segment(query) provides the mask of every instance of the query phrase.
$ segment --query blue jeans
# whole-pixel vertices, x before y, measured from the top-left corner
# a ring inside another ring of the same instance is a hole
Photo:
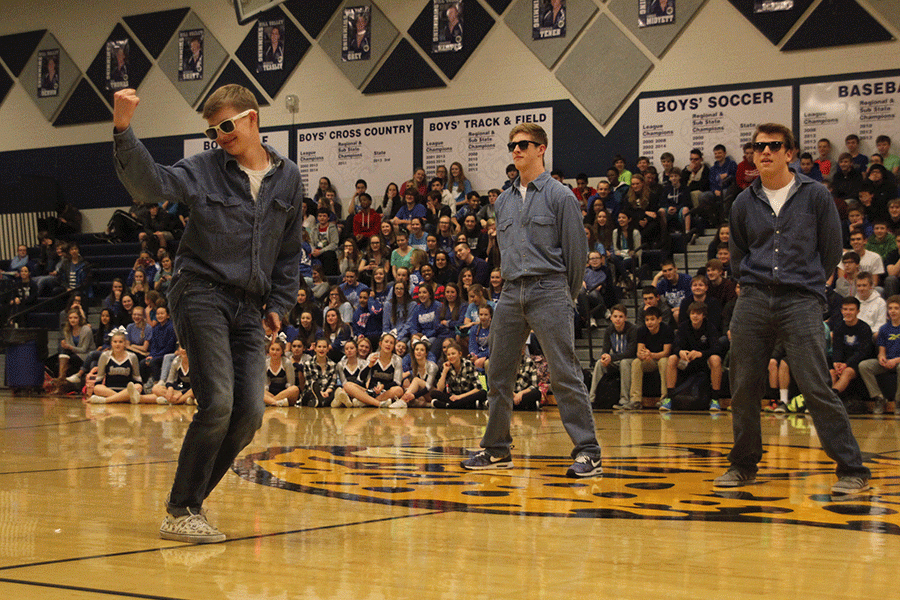
[[[198,409],[185,436],[169,501],[169,512],[175,516],[185,513],[185,509],[199,510],[204,500],[228,471],[237,455],[251,442],[256,431],[261,425],[264,408],[265,362],[261,299],[250,296],[235,288],[217,284],[184,272],[173,281],[169,294],[178,339],[185,348],[190,362],[191,385],[197,399]]]
[[[582,452],[599,459],[601,451],[596,435],[593,415],[579,361],[575,355],[574,342],[574,309],[565,275],[523,278],[505,282],[491,323],[490,336],[491,355],[487,375],[489,387],[489,421],[480,445],[492,455],[503,456],[509,453],[511,443],[510,422],[514,404],[513,393],[518,368],[525,343],[531,330],[536,334],[549,366],[552,387],[564,426],[575,446],[572,454],[573,458]]]
[[[850,475],[870,476],[870,471],[862,463],[862,457],[844,406],[831,387],[826,359],[822,313],[823,305],[818,295],[793,288],[748,286],[742,288],[731,323],[732,347],[739,350],[731,355],[731,369],[734,446],[729,455],[731,465],[755,473],[762,456],[762,442],[760,418],[761,401],[767,386],[767,366],[777,341],[783,341],[790,369],[804,398],[825,453],[837,463],[837,476]]]

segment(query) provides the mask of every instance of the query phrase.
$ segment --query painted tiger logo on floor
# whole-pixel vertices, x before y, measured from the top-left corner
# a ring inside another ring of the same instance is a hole
[[[458,465],[470,450],[456,447],[374,447],[312,446],[278,447],[237,459],[232,469],[243,478],[259,484],[350,501],[376,503],[422,509],[552,517],[603,518],[783,523],[895,534],[900,534],[900,457],[892,454],[865,454],[866,464],[873,470],[872,491],[844,501],[831,498],[829,490],[835,479],[832,463],[820,449],[786,445],[767,445],[756,484],[727,491],[712,488],[712,480],[727,468],[728,443],[653,443],[616,447],[616,456],[605,456],[603,479],[570,480],[564,475],[571,462],[567,457],[514,454],[514,469],[471,473]]]

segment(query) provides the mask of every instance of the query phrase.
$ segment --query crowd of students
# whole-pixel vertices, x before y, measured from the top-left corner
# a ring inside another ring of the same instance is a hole
[[[420,168],[403,185],[389,184],[381,196],[373,199],[364,180],[357,180],[353,196],[342,201],[328,178],[322,176],[312,197],[303,202],[304,235],[300,290],[281,332],[267,332],[267,404],[481,407],[486,398],[483,372],[490,357],[490,322],[502,285],[494,206],[501,189],[492,189],[483,197],[473,189],[459,162],[429,178]],[[672,153],[661,154],[659,170],[642,156],[631,171],[620,155],[592,188],[585,174],[578,174],[573,192],[581,205],[589,251],[582,290],[577,299],[579,325],[594,327],[608,318],[600,356],[593,368],[591,398],[595,399],[602,378],[621,373],[616,408],[635,409],[643,406],[643,374],[656,371],[660,378],[659,409],[671,411],[679,386],[708,399],[708,408],[717,411],[728,360],[728,324],[740,289],[729,276],[729,204],[759,175],[746,144],[740,164],[717,144],[712,165],[704,163],[702,149],[692,149],[687,167],[678,170]],[[97,380],[91,401],[190,402],[187,357],[178,352],[164,297],[174,269],[168,251],[187,217],[175,207],[152,207],[128,222],[121,214],[109,224],[116,237],[136,235],[144,247],[126,281],[114,280],[110,295],[102,300],[99,330],[91,330],[79,293],[61,315],[62,339],[58,353],[48,359],[56,390]],[[844,224],[847,251],[829,283],[830,303],[824,326],[834,340],[834,387],[845,397],[861,397],[863,379],[879,413],[885,402],[869,375],[900,364],[900,348],[894,349],[886,332],[883,345],[855,346],[862,323],[876,342],[888,323],[889,298],[900,293],[900,205],[896,177],[900,161],[890,151],[890,138],[878,136],[876,155],[860,156],[858,136],[846,138],[847,151],[833,160],[830,140],[819,140],[816,157],[800,153],[794,169],[829,186]],[[75,290],[91,279],[90,265],[80,257],[77,244],[55,243],[46,235],[40,240],[40,260],[14,264],[18,291],[5,308],[7,316],[49,291]],[[707,251],[708,263],[694,276],[678,272],[670,256],[710,228],[717,231]],[[801,410],[803,401],[788,398],[789,365],[777,350],[770,367],[771,386],[780,390],[771,411]],[[641,293],[643,302],[633,326],[621,301],[636,290],[641,262],[661,267]],[[521,401],[531,409],[541,404],[533,362],[526,352],[520,369]],[[112,355],[117,379],[104,384]],[[503,190],[518,174],[510,164]],[[24,247],[17,254],[20,263],[28,254]],[[137,360],[123,362],[123,351]]]

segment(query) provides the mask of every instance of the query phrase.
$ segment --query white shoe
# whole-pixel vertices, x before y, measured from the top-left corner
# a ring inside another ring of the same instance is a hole
[[[162,539],[172,540],[182,542],[199,544],[224,542],[225,535],[208,523],[204,514],[196,514],[189,511],[189,514],[181,517],[166,516],[159,530],[159,534]]]
[[[356,408],[364,407],[367,406],[366,404],[357,399],[353,399],[351,402],[351,407]]]
[[[336,408],[341,406],[349,408],[353,406],[348,394],[342,389],[337,389],[334,394],[334,399],[331,406]]]
[[[598,325],[596,320],[593,316],[590,320],[590,328],[595,329],[599,326]]]
[[[66,381],[71,382],[69,383],[77,384],[81,382],[81,376],[77,373],[73,374],[73,375],[66,377]]]
[[[89,402],[93,404],[105,404],[106,402],[106,398],[95,394],[96,395],[93,395],[89,398]]]
[[[398,399],[390,404],[389,407],[393,409],[406,408],[408,407],[406,403],[402,400]]]
[[[140,404],[140,393],[133,382],[128,382],[127,386],[127,390],[131,404]]]
[[[281,407],[285,407],[289,406],[289,401],[287,398],[283,398],[275,401],[275,406]]]
[[[386,401],[381,401],[379,404],[379,408],[389,408],[393,402],[389,400],[384,400]]]
[[[168,400],[164,397],[160,396],[157,396],[156,401],[158,405],[167,405],[169,404]]]

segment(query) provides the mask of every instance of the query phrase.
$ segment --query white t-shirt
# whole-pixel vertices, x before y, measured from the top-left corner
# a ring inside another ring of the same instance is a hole
[[[523,202],[526,198],[527,186],[524,186],[520,185],[519,189]]]
[[[252,170],[238,163],[241,170],[247,174],[250,182],[251,192],[253,200],[256,201],[263,178],[268,173],[271,168],[271,160],[269,160],[264,168],[260,170]]]
[[[785,186],[777,190],[773,190],[763,186],[763,189],[773,210],[777,217],[788,197],[789,192],[794,182],[794,178],[792,178],[790,182]]]

